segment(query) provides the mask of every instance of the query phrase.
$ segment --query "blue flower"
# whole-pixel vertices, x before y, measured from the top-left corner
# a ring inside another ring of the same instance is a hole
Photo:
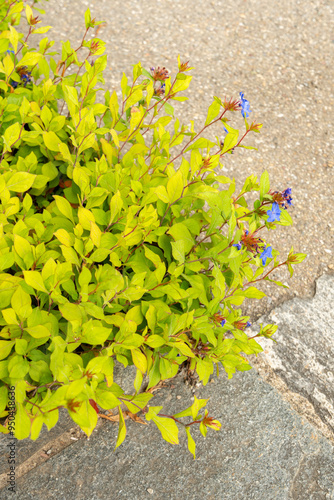
[[[13,50],[9,49],[6,51],[9,55],[10,53],[15,54]]]
[[[223,130],[228,134],[228,131],[225,126],[223,126]]]
[[[268,219],[267,221],[269,222],[280,221],[280,219],[281,211],[278,203],[274,202],[271,209],[267,211]]]
[[[240,104],[241,108],[241,113],[244,118],[246,117],[247,119],[249,116],[250,111],[251,113],[249,101],[244,98],[244,93],[242,92],[240,92],[241,103]]]
[[[237,250],[241,250],[242,245],[241,244],[240,242],[236,244],[233,244],[234,247],[237,247]]]
[[[292,199],[291,195],[292,189],[290,188],[288,188],[284,191],[283,191],[282,195],[286,203],[283,205],[285,209],[292,205]]]
[[[24,84],[24,86],[25,88],[27,84],[32,82],[31,71],[28,71],[28,70],[27,66],[24,66],[17,69],[17,73],[19,74],[21,82]],[[12,80],[9,81],[10,85],[15,89],[17,88],[20,83],[20,82],[16,82]]]
[[[27,71],[27,66],[23,67],[20,73],[21,81],[24,82],[24,86],[25,88],[28,83],[31,83],[31,72],[29,71]]]
[[[265,266],[267,258],[272,258],[272,247],[270,246],[268,247],[266,247],[262,253],[258,256],[260,257],[262,261],[262,265]]]
[[[251,322],[249,321],[247,321],[246,326],[246,327],[250,327],[251,326]]]
[[[223,319],[221,322],[221,326],[223,327],[225,325],[226,321],[226,319]]]

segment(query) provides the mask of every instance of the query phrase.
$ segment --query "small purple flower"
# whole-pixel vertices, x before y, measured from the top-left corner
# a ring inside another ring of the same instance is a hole
[[[268,248],[267,246],[259,256],[260,257],[262,261],[262,265],[265,266],[267,258],[272,258],[272,248],[270,245]]]
[[[280,221],[280,219],[281,211],[278,203],[274,202],[271,209],[267,211],[268,219],[267,221],[269,222]]]
[[[221,325],[223,328],[226,322],[226,319],[224,319],[221,321]]]
[[[224,125],[223,128],[223,129],[226,133],[227,135],[228,133],[228,131]]]
[[[292,198],[291,196],[292,190],[291,188],[287,188],[286,190],[282,192],[282,195],[286,203],[283,205],[285,209],[289,209],[287,208],[292,205]]]
[[[8,54],[12,54],[10,53],[15,54],[13,50],[9,49],[6,51]]]
[[[18,68],[17,67],[17,72],[20,77],[21,81],[24,85],[25,88],[27,84],[32,82],[32,80],[31,71],[28,71],[28,67],[27,66],[23,66]],[[9,81],[10,85],[15,89],[17,88],[20,83],[21,82],[16,82],[12,80]]]
[[[249,321],[247,321],[246,326],[247,328],[251,326],[251,322]]]
[[[31,81],[31,74],[29,71],[29,74],[23,74],[21,78],[24,83],[24,87],[26,87],[27,83],[30,83]]]
[[[245,232],[246,237],[249,233],[250,232],[246,229],[244,230]]]
[[[244,93],[242,92],[240,92],[241,103],[240,104],[241,108],[241,113],[244,118],[246,117],[247,119],[249,116],[250,111],[251,113],[249,101],[244,98]]]
[[[232,245],[238,249],[236,250],[241,250],[242,245],[241,245],[240,241],[239,243],[235,244]]]

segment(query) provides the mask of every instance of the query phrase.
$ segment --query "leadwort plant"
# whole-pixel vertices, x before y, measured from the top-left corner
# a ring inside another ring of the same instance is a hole
[[[85,13],[86,30],[79,48],[73,49],[69,41],[63,42],[61,56],[51,50],[54,42],[42,37],[37,50],[28,46],[33,35],[46,33],[50,27],[38,28],[39,20],[28,5],[24,8],[29,30],[26,36],[16,30],[24,6],[22,0],[4,0],[0,6],[0,114],[1,118],[0,225],[0,300],[1,314],[0,408],[3,433],[13,432],[18,439],[38,437],[44,423],[49,430],[58,422],[59,408],[66,408],[74,421],[90,436],[103,409],[119,411],[118,447],[126,436],[124,411],[134,418],[154,421],[166,441],[177,445],[179,427],[187,433],[189,450],[195,455],[195,443],[189,431],[196,423],[205,437],[208,428],[219,430],[220,423],[203,410],[208,400],[195,398],[191,407],[174,415],[161,414],[162,406],[151,406],[152,390],[162,380],[173,378],[186,360],[205,385],[219,363],[230,377],[236,372],[251,369],[247,356],[262,351],[256,338],[273,336],[277,326],[267,325],[251,338],[244,331],[250,319],[242,315],[241,305],[246,298],[261,299],[265,294],[255,286],[262,280],[269,280],[278,267],[287,266],[292,276],[292,265],[303,260],[304,255],[291,252],[282,263],[276,250],[264,241],[263,230],[293,223],[287,209],[291,202],[291,189],[270,191],[268,172],[263,172],[260,181],[253,175],[247,178],[241,191],[237,194],[234,180],[217,173],[223,157],[244,146],[245,136],[260,132],[262,124],[248,122],[250,105],[241,92],[241,100],[214,98],[201,131],[184,126],[174,115],[173,101],[186,101],[182,94],[190,85],[189,65],[178,60],[178,71],[173,79],[165,68],[156,67],[147,72],[139,63],[134,66],[132,82],[124,74],[121,83],[122,99],[114,92],[104,92],[104,104],[96,101],[107,60],[102,39],[86,37],[101,25]],[[134,394],[126,394],[113,379],[114,364],[135,365]],[[14,387],[16,398],[15,432],[8,426],[8,389]],[[207,139],[204,134],[216,123],[227,131],[224,141]],[[234,112],[243,113],[245,129],[242,134],[229,124]],[[254,204],[249,207],[248,192],[260,193]]]

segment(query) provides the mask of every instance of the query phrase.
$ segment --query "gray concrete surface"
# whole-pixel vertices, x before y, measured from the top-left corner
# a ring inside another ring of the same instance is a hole
[[[17,491],[21,499],[42,498],[87,499],[122,498],[137,500],[147,498],[162,499],[198,499],[202,498],[232,500],[241,498],[247,500],[334,500],[334,438],[332,416],[333,386],[330,382],[333,365],[331,361],[334,345],[331,310],[334,292],[334,276],[322,276],[317,282],[317,292],[313,299],[293,299],[273,310],[269,318],[259,318],[264,323],[274,318],[278,325],[278,344],[263,342],[264,352],[256,363],[263,378],[256,371],[239,373],[230,381],[225,376],[215,377],[204,387],[199,384],[192,388],[185,384],[182,373],[158,393],[150,404],[163,405],[166,413],[175,413],[191,402],[193,394],[200,398],[210,398],[208,406],[210,414],[222,422],[221,432],[209,432],[205,441],[198,430],[194,433],[197,443],[197,457],[195,462],[187,450],[185,436],[181,435],[180,446],[173,446],[162,441],[159,431],[152,424],[145,426],[127,421],[128,433],[126,441],[114,452],[118,424],[102,421],[89,440],[73,429],[65,417],[51,434],[43,432],[42,438],[34,443],[27,441],[17,443],[18,471]],[[116,380],[130,390],[134,375],[118,366]],[[0,499],[8,498],[6,489],[1,489]],[[7,437],[2,438],[3,459]],[[2,479],[6,469],[5,462],[0,470]],[[322,311],[321,321],[316,316],[318,311]]]
[[[111,499],[142,500],[151,498],[159,500],[199,499],[246,500],[332,500],[334,496],[334,470],[333,447],[315,428],[304,420],[283,400],[278,392],[260,378],[255,371],[239,374],[229,381],[224,377],[216,379],[205,387],[196,389],[196,396],[210,397],[209,412],[221,420],[222,428],[220,432],[210,431],[205,440],[198,431],[193,433],[198,443],[196,460],[187,452],[185,440],[181,437],[179,446],[173,446],[162,441],[159,431],[153,425],[145,426],[130,422],[126,442],[113,453],[117,432],[117,426],[108,422],[92,434],[90,440],[79,440],[25,475],[17,481],[19,498],[23,500],[34,499],[94,500]],[[177,395],[189,401],[191,397],[191,390],[184,384],[182,376],[173,381],[174,388],[166,387],[156,398],[157,404],[164,403],[166,411],[177,411],[183,407]],[[8,492],[1,490],[0,499],[8,499]]]
[[[334,443],[334,321],[334,274],[326,276],[317,279],[315,296],[311,299],[295,298],[286,302],[272,311],[269,315],[258,319],[261,324],[274,323],[278,325],[278,330],[275,335],[276,344],[268,339],[261,339],[260,343],[264,349],[261,366],[265,362],[275,376],[279,376],[284,381],[291,392],[296,393],[309,401],[314,408],[316,414],[326,427]]]
[[[18,482],[18,498],[115,499],[193,499],[202,498],[230,500],[334,500],[333,408],[333,314],[334,224],[332,219],[334,162],[332,137],[334,98],[333,40],[334,6],[332,0],[233,0],[215,1],[183,0],[49,0],[44,23],[54,26],[52,34],[60,48],[60,40],[70,39],[74,46],[81,40],[84,10],[89,6],[94,17],[108,22],[98,35],[107,42],[108,63],[105,87],[118,90],[122,71],[131,74],[131,66],[140,60],[145,67],[161,65],[175,72],[177,54],[195,66],[188,102],[176,106],[185,123],[194,118],[198,126],[205,120],[207,108],[213,96],[237,96],[241,89],[252,106],[251,118],[264,123],[263,132],[248,143],[259,147],[258,152],[241,151],[225,159],[224,173],[235,177],[239,185],[251,173],[260,175],[265,168],[269,170],[272,187],[281,190],[288,186],[293,188],[294,207],[291,214],[295,222],[293,228],[282,228],[264,237],[285,256],[291,246],[309,255],[290,281],[284,273],[278,278],[290,282],[290,290],[265,286],[269,298],[247,307],[253,319],[278,323],[277,345],[264,344],[265,353],[255,361],[256,370],[237,375],[230,381],[223,377],[195,390],[197,396],[210,397],[209,410],[223,423],[221,432],[210,432],[205,441],[198,432],[197,461],[193,460],[183,441],[178,448],[163,442],[158,431],[151,425],[146,427],[129,422],[127,441],[113,453],[117,429],[115,425],[103,422],[88,441],[63,420],[57,430],[33,444],[26,442],[18,445],[22,475]],[[167,412],[179,410],[182,399],[190,402],[192,393],[181,377],[157,394],[153,404],[163,403]],[[9,499],[7,490],[2,489],[0,498]]]
[[[93,17],[107,22],[97,35],[106,42],[108,63],[105,74],[106,88],[119,90],[123,70],[130,78],[133,65],[140,61],[148,69],[152,66],[165,66],[175,75],[178,54],[193,67],[193,79],[187,94],[190,100],[176,106],[176,115],[187,125],[193,118],[197,127],[204,123],[208,107],[214,95],[239,98],[239,91],[243,91],[251,106],[251,119],[264,123],[260,135],[255,134],[247,142],[258,147],[258,151],[240,150],[224,159],[224,173],[236,178],[240,186],[249,174],[260,175],[265,168],[269,171],[272,188],[279,190],[292,187],[294,208],[290,211],[295,223],[292,228],[283,227],[263,236],[285,257],[293,244],[296,251],[307,253],[308,257],[296,270],[292,281],[284,271],[276,276],[291,286],[290,290],[267,284],[268,298],[250,306],[248,310],[254,317],[272,309],[275,305],[292,296],[313,296],[314,279],[334,267],[334,224],[332,218],[334,191],[334,138],[332,133],[334,122],[334,4],[332,0],[158,0],[48,0],[44,23],[54,27],[49,37],[57,40],[56,47],[60,47],[60,40],[70,39],[74,48],[80,44],[84,27],[84,12],[89,6]],[[241,115],[237,112],[235,126],[243,126]],[[221,132],[221,127],[212,131],[212,138]]]

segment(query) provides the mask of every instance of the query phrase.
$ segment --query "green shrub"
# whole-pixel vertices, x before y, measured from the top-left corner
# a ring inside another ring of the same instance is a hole
[[[0,356],[0,415],[4,420],[0,431],[14,434],[18,439],[38,437],[44,422],[49,429],[57,423],[59,409],[65,407],[72,418],[89,436],[97,424],[100,409],[119,409],[119,432],[116,447],[124,440],[126,432],[122,408],[154,421],[167,441],[178,444],[178,424],[182,417],[188,417],[181,427],[187,432],[189,449],[195,456],[195,445],[190,433],[191,425],[197,422],[204,437],[208,427],[218,430],[220,423],[201,411],[208,401],[195,399],[190,408],[178,414],[161,416],[161,407],[148,405],[153,395],[150,390],[161,381],[174,377],[186,360],[205,385],[220,362],[230,378],[237,371],[250,370],[247,355],[259,353],[262,349],[255,337],[271,337],[277,327],[269,324],[251,339],[244,331],[249,322],[240,309],[245,298],[259,299],[266,295],[255,287],[278,266],[287,265],[292,276],[292,265],[305,257],[292,251],[284,262],[279,263],[278,254],[259,237],[260,230],[291,224],[290,215],[283,208],[291,203],[291,190],[270,191],[268,173],[264,172],[259,183],[255,176],[249,176],[239,194],[235,194],[235,181],[216,173],[223,156],[245,146],[241,143],[246,135],[259,132],[261,124],[248,124],[249,104],[241,93],[241,101],[213,98],[204,127],[198,132],[183,126],[175,116],[171,101],[183,101],[188,98],[179,95],[190,85],[189,64],[179,61],[177,75],[172,79],[165,68],[142,69],[140,62],[134,66],[132,83],[124,75],[121,82],[122,98],[108,91],[104,93],[104,104],[97,102],[97,86],[104,83],[102,75],[107,63],[103,42],[97,38],[86,41],[86,33],[100,24],[91,19],[89,9],[85,14],[86,32],[80,47],[74,50],[68,41],[63,43],[61,56],[51,50],[54,43],[43,37],[37,50],[27,46],[32,34],[47,32],[48,28],[40,28],[30,7],[25,7],[30,32],[25,36],[16,30],[24,2],[7,0],[0,5],[0,69],[1,159],[0,196],[1,203],[0,288],[1,325]],[[116,362],[137,367],[133,395],[127,395],[113,380],[113,369]],[[245,119],[245,131],[239,139],[239,131],[229,125],[227,117],[240,108]],[[223,142],[209,140],[202,135],[216,122],[228,132]],[[259,192],[259,197],[250,208],[246,193]],[[15,394],[15,410],[7,397],[13,390]],[[85,51],[83,62],[77,56]]]

